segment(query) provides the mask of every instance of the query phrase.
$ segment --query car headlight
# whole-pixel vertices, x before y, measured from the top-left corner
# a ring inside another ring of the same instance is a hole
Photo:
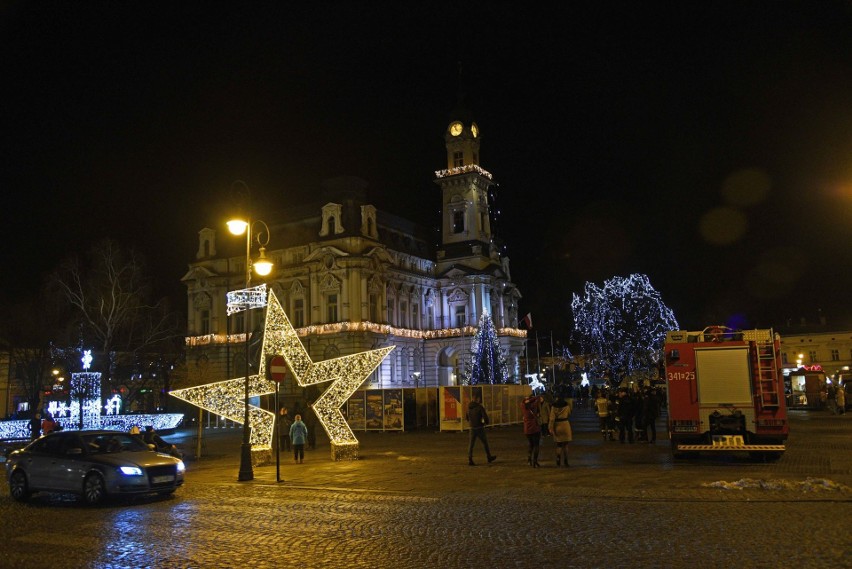
[[[119,469],[122,474],[130,476],[141,476],[143,473],[141,468],[133,466],[123,466],[119,468]]]
[[[177,471],[180,472],[184,472],[185,470],[185,465],[183,461],[181,460],[180,459],[177,463]]]

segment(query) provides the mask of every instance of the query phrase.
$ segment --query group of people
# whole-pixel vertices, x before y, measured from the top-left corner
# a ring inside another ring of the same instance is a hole
[[[649,443],[656,442],[656,422],[660,415],[662,404],[662,395],[656,390],[650,388],[640,391],[633,391],[623,388],[611,394],[599,389],[594,395],[593,405],[600,422],[600,431],[604,440],[615,440],[616,432],[621,443],[633,443],[637,440]],[[555,443],[555,462],[557,467],[568,467],[568,443],[574,439],[570,419],[574,406],[574,399],[559,393],[552,402],[539,395],[531,394],[521,402],[523,431],[528,443],[527,464],[534,468],[540,467],[539,458],[542,437],[552,436]],[[477,439],[483,444],[488,464],[497,458],[491,454],[484,428],[490,423],[480,396],[475,393],[468,407],[466,417],[470,425],[470,436],[468,452],[469,465],[474,467],[473,452]]]
[[[33,415],[29,422],[30,438],[34,440],[44,434],[48,434],[54,431],[63,429],[62,427],[52,416],[49,412],[45,411],[44,414],[37,412]]]
[[[573,433],[570,422],[570,417],[573,410],[572,400],[560,394],[552,404],[545,401],[543,397],[532,394],[522,401],[524,433],[528,442],[528,464],[534,468],[540,467],[539,461],[541,440],[542,436],[552,436],[556,445],[555,460],[557,466],[568,467],[568,443],[573,440]],[[481,441],[485,451],[487,463],[493,462],[497,457],[491,454],[484,428],[491,422],[481,400],[481,396],[475,393],[469,405],[466,417],[470,425],[470,436],[468,452],[469,466],[476,466],[473,457],[473,451],[477,440]]]
[[[656,422],[659,417],[662,404],[662,396],[657,390],[649,388],[641,391],[632,391],[622,387],[615,393],[609,395],[603,390],[599,391],[594,402],[595,408],[600,424],[600,431],[604,440],[615,440],[615,433],[618,432],[618,439],[620,443],[628,442],[632,444],[637,440],[651,444],[656,442]]]

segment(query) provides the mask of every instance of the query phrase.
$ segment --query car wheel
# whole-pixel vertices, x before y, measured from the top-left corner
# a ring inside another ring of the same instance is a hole
[[[20,470],[16,470],[11,476],[9,483],[10,485],[10,494],[16,501],[25,502],[29,499],[31,493],[29,489],[26,474]]]
[[[106,486],[103,477],[97,473],[93,473],[84,478],[83,497],[86,503],[90,505],[95,505],[103,502],[106,496]]]

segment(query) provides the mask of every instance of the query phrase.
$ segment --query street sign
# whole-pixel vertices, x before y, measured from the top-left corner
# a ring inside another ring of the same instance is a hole
[[[270,358],[268,367],[270,379],[275,382],[280,382],[284,381],[287,371],[287,366],[284,356],[278,355]]]

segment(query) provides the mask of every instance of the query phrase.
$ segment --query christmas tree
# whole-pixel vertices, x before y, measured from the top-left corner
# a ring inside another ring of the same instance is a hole
[[[483,312],[480,318],[478,330],[472,341],[472,353],[471,362],[469,366],[468,381],[469,385],[508,383],[508,366],[503,353],[500,348],[495,328],[492,320],[487,312]]]

